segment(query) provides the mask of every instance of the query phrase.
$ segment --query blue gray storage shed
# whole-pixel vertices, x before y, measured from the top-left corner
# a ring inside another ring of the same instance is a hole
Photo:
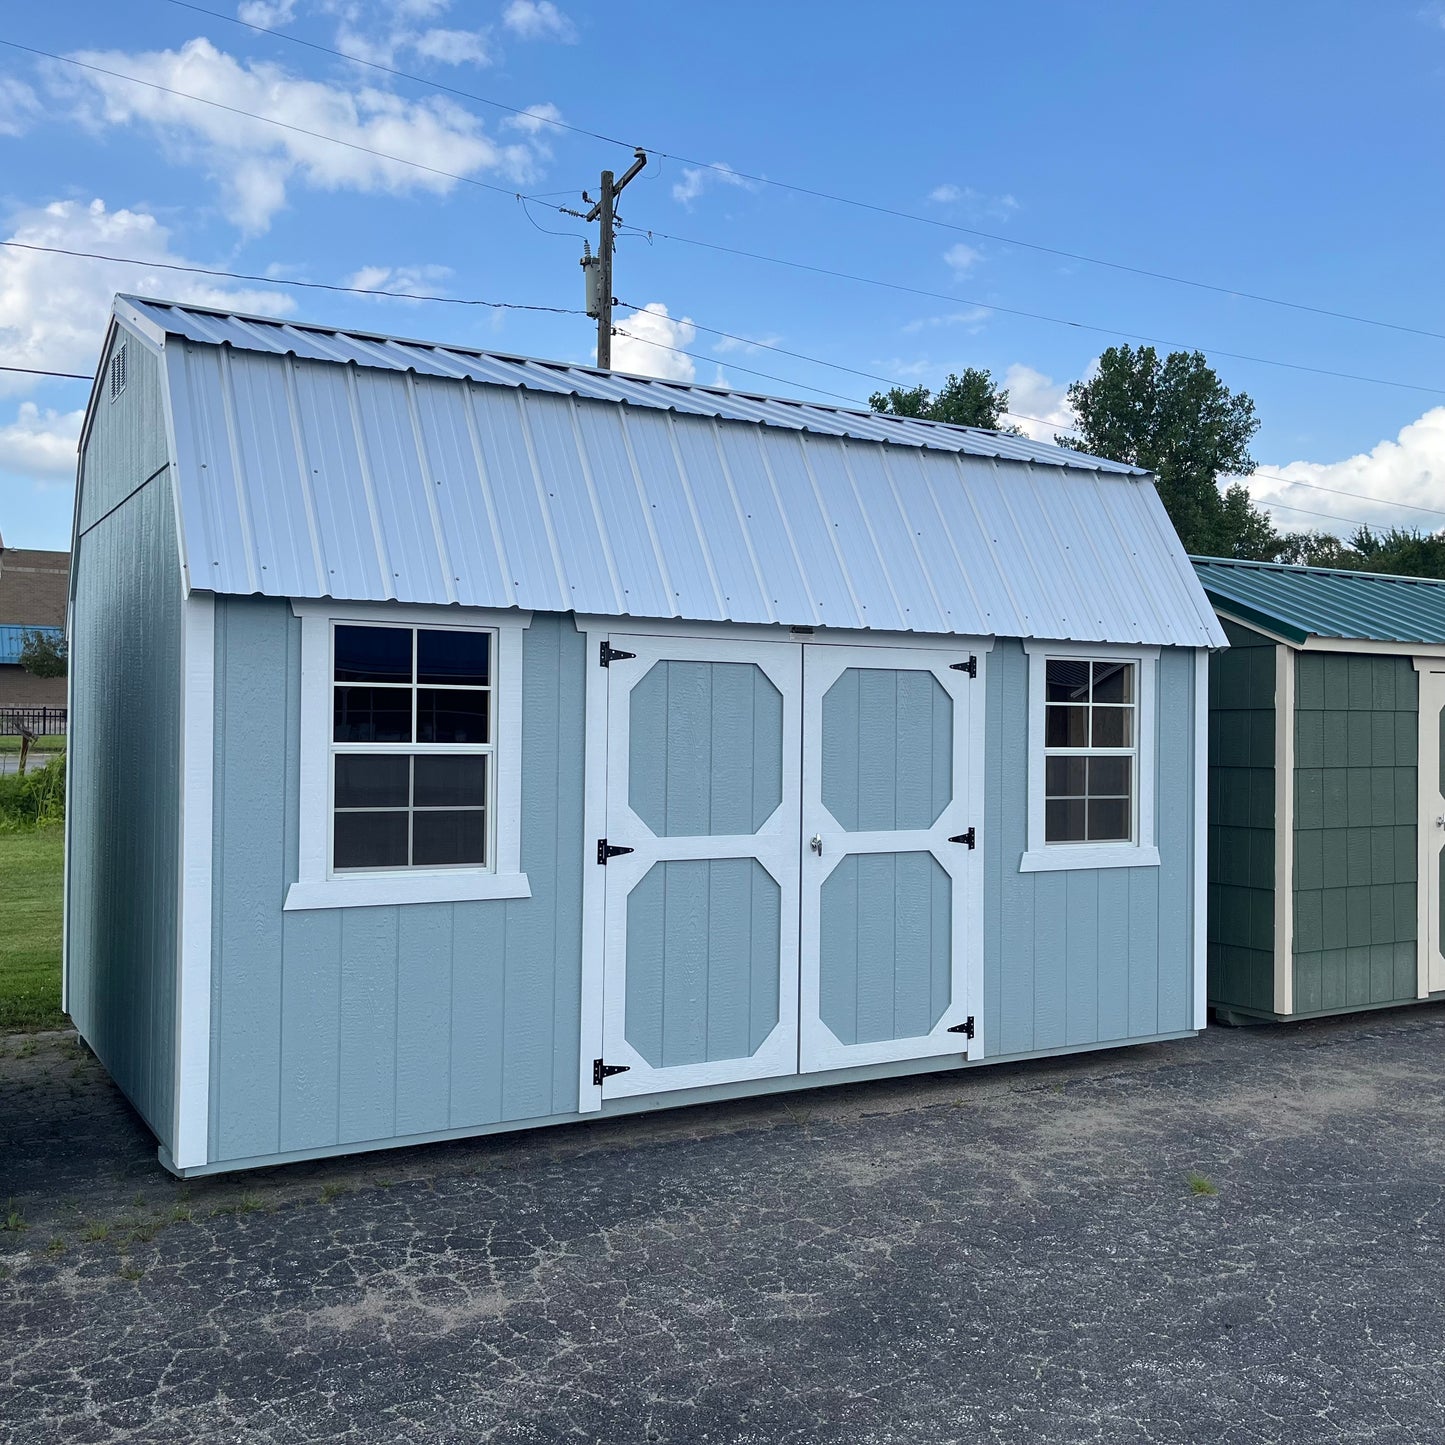
[[[155,1134],[166,1166],[188,1175],[825,1084],[1173,1037],[1204,1026],[1204,801],[1208,650],[1225,640],[1146,473],[1016,437],[386,337],[118,297],[81,443],[72,598],[73,693],[65,1006]]]
[[[1229,636],[1232,648],[1214,659],[1211,684],[1209,998],[1224,1020],[1297,1018],[1445,998],[1445,727],[1445,584],[1438,580],[1199,557],[1195,568]]]

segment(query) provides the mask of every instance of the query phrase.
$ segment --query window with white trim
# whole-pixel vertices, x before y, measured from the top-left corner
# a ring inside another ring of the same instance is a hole
[[[339,603],[323,599],[297,599],[290,604],[301,624],[300,744],[297,872],[283,903],[287,911],[531,897],[529,881],[521,867],[523,639],[532,619],[527,612],[390,603]]]
[[[495,636],[490,630],[337,622],[332,627],[332,871],[490,867],[490,804],[494,759],[492,662]]]
[[[1111,659],[1047,658],[1045,665],[1045,840],[1046,845],[1133,841],[1135,834],[1137,758],[1137,662]]]
[[[1159,648],[1028,640],[1028,788],[1027,845],[1018,864],[1022,872],[1159,865],[1155,834],[1155,743]]]

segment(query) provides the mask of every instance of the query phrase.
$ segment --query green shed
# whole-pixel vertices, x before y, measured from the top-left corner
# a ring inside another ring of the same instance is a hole
[[[1232,646],[1210,657],[1208,824],[1208,1001],[1224,1022],[1303,1018],[1445,997],[1445,952],[1441,908],[1445,841],[1445,581],[1210,558],[1194,558],[1194,566]]]

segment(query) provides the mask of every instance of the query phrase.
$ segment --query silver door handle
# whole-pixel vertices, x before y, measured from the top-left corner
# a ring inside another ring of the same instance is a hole
[[[1436,827],[1445,828],[1445,816],[1437,816],[1436,823]]]
[[[817,855],[821,856],[823,848],[823,841],[821,835],[815,834],[810,841],[809,846]],[[1442,826],[1445,826],[1445,821],[1442,821]]]

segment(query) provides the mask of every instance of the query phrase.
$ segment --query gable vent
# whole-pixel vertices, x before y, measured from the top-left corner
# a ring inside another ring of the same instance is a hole
[[[118,398],[125,388],[126,380],[126,353],[127,347],[124,343],[112,356],[109,368],[109,395],[112,402]]]

